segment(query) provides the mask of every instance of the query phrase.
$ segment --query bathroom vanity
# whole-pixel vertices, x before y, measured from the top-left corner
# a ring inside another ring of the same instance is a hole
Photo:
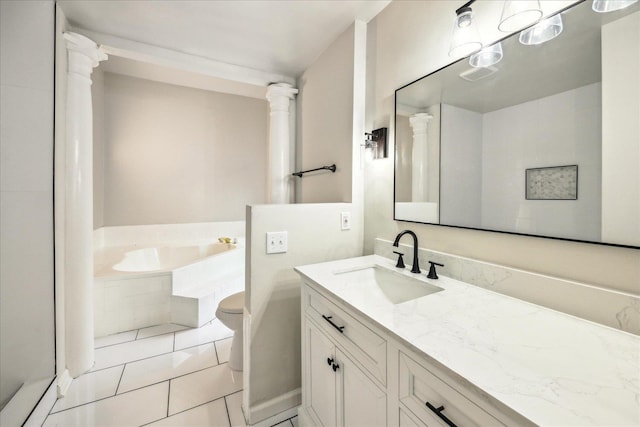
[[[444,277],[434,280],[396,268],[392,260],[376,255],[297,267],[302,279],[302,405],[299,412],[301,424],[309,426],[470,426],[563,425],[640,425],[640,337]]]

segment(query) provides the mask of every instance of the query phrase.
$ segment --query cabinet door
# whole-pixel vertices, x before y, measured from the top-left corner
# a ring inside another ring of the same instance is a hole
[[[332,342],[311,322],[307,321],[305,334],[306,356],[306,366],[305,401],[306,409],[317,425],[328,427],[336,426],[337,413],[336,402],[336,375],[332,368],[332,363],[328,363],[329,358],[335,360],[335,348]]]
[[[385,426],[387,421],[386,412],[387,406],[385,393],[362,371],[360,367],[338,349],[336,353],[339,366],[337,371],[338,377],[338,399],[339,413],[338,426],[351,427],[366,427]]]

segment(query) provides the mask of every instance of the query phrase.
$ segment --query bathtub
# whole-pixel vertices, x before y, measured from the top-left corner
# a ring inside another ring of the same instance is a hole
[[[183,238],[170,242],[153,239],[129,239],[143,243],[126,242],[118,234],[118,238],[102,239],[101,243],[106,245],[94,248],[94,335],[98,337],[170,322],[193,327],[200,327],[214,318],[217,305],[222,298],[244,289],[244,239],[239,237],[236,244],[231,244],[200,240],[191,242]],[[127,234],[135,234],[127,227]],[[220,236],[229,235],[224,233],[215,233]],[[107,243],[117,242],[116,247]]]

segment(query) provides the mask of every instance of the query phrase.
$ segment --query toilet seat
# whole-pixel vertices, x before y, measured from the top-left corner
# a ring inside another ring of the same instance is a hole
[[[219,310],[225,313],[234,314],[242,314],[244,305],[244,291],[231,295],[225,298],[219,303],[218,310]]]

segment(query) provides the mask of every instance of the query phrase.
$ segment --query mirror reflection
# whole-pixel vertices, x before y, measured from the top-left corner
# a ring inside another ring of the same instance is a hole
[[[610,13],[595,13],[590,0],[562,12],[547,22],[511,36],[471,57],[452,64],[396,91],[395,142],[395,219],[452,226],[635,247],[640,247],[640,4]]]

